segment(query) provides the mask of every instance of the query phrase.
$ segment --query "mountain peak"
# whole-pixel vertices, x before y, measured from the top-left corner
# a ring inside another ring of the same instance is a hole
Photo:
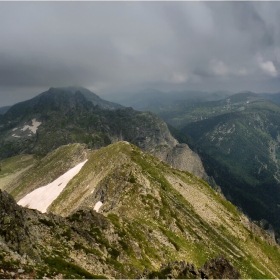
[[[82,93],[88,101],[90,101],[94,104],[92,105],[97,105],[101,108],[99,109],[111,110],[120,109],[124,109],[125,107],[119,104],[108,101],[106,101],[101,98],[96,94],[92,92],[86,88],[79,86],[67,86],[69,87],[64,87],[58,88],[58,89],[70,92],[73,94],[78,91]]]
[[[248,102],[256,101],[262,99],[261,96],[256,93],[249,91],[243,91],[238,93],[237,93],[230,96],[227,98],[232,102],[237,103],[241,102],[245,102],[250,101]]]

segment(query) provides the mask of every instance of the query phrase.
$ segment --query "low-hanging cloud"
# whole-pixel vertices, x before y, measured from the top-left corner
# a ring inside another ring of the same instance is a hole
[[[280,57],[280,3],[276,2],[0,2],[0,23],[2,27],[0,31],[1,44],[0,49],[0,107],[33,96],[37,90],[45,90],[52,86],[82,85],[102,94],[118,92],[122,90],[133,91],[151,86],[163,90],[182,89],[215,90],[222,89],[236,91],[246,89],[258,92],[265,91],[280,91],[279,75]]]

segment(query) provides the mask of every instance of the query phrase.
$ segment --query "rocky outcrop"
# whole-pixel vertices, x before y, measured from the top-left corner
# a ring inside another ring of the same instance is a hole
[[[191,173],[197,176],[202,178],[204,177],[206,173],[205,174],[204,168],[201,161],[199,157],[195,152],[191,150],[187,144],[177,144],[167,156],[167,162],[169,162],[171,166],[173,166],[176,168],[183,170],[187,170]]]
[[[131,120],[130,129],[122,132],[122,138],[117,140],[125,140],[130,142],[163,161],[175,168],[188,171],[201,178],[208,181],[208,177],[206,173],[201,160],[197,154],[189,148],[188,144],[179,144],[177,140],[172,136],[166,124],[157,116],[149,112],[139,112],[135,111],[131,108],[127,108],[126,110],[131,110]],[[142,122],[144,118],[146,122]]]
[[[241,276],[238,270],[231,265],[228,260],[227,260],[221,255],[218,256],[218,257],[207,262],[199,269],[200,275],[202,279],[237,279],[241,278]]]
[[[1,207],[0,216],[0,231],[1,237],[10,249],[17,252],[22,255],[25,254],[37,261],[41,260],[39,252],[32,245],[36,239],[34,241],[34,233],[29,232],[28,224],[27,220],[38,219],[37,211],[28,210],[17,205],[12,197],[8,193],[0,191],[0,203]]]
[[[199,273],[197,269],[193,264],[187,263],[184,261],[175,261],[167,264],[163,264],[160,269],[159,271],[152,271],[144,270],[142,274],[138,277],[141,279],[196,279],[200,277]]]
[[[50,278],[88,278],[88,279],[104,277],[95,274],[114,275],[119,278],[125,276],[112,266],[103,263],[107,256],[111,258],[111,251],[115,249],[109,243],[115,235],[113,225],[102,215],[97,213],[91,209],[83,209],[66,218],[50,214],[43,214],[36,210],[28,209],[18,206],[12,197],[8,193],[0,191],[0,278],[41,278],[45,277]],[[85,256],[89,254],[86,261]]]
[[[218,257],[207,262],[198,270],[194,265],[190,263],[186,263],[185,261],[177,261],[171,262],[162,266],[159,271],[150,272],[146,270],[141,274],[139,278],[144,279],[239,279],[241,276],[238,270],[231,265],[221,254]]]

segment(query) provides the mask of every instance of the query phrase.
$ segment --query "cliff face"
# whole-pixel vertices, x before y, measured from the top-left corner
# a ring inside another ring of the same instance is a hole
[[[158,117],[149,112],[138,112],[141,114],[135,116],[136,118],[135,124],[130,127],[131,131],[135,125],[137,131],[134,131],[133,135],[137,137],[132,138],[128,136],[124,139],[136,145],[145,151],[155,156],[164,161],[173,167],[182,170],[186,170],[203,179],[208,180],[208,177],[205,171],[202,163],[199,157],[196,153],[191,150],[187,144],[179,144],[177,140],[172,136],[166,124]],[[139,119],[144,117],[144,115],[147,120],[143,124]]]
[[[123,141],[115,143],[96,151],[90,151],[85,154],[87,161],[79,172],[67,185],[52,203],[45,214],[16,205],[10,196],[2,192],[0,198],[0,262],[5,271],[17,273],[19,268],[33,274],[33,278],[51,277],[78,278],[99,278],[103,277],[118,278],[135,278],[141,275],[155,275],[169,274],[175,268],[174,277],[179,277],[180,273],[187,273],[187,269],[210,277],[227,267],[232,274],[225,273],[226,277],[236,276],[233,266],[238,270],[242,278],[276,278],[280,273],[279,261],[280,251],[278,245],[270,246],[265,238],[261,239],[262,230],[258,235],[249,228],[243,215],[230,203],[223,198],[204,182],[188,172],[175,169],[133,145]],[[48,177],[52,172],[51,168],[43,170],[44,157],[38,163],[22,174],[20,180],[28,180],[28,184],[13,188],[20,192],[31,184],[35,184],[39,176]],[[83,151],[83,147],[76,144],[60,148],[49,155],[49,167],[54,166],[59,155],[69,153],[68,160],[77,160],[76,150]],[[215,259],[221,253],[227,261],[222,259],[205,264],[211,259]],[[182,271],[177,269],[179,260],[183,260]]]
[[[210,184],[211,181],[206,173],[201,160],[197,153],[191,150],[187,144],[178,144],[180,145],[176,145],[176,147],[172,149],[172,154],[171,152],[168,156],[167,162],[171,162],[169,164],[175,168],[183,170],[186,170],[200,178],[204,179],[206,181]]]

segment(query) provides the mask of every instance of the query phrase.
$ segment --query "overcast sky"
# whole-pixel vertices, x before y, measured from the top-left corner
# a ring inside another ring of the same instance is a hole
[[[0,107],[32,97],[53,86],[81,85],[90,89],[104,98],[108,94],[152,88],[166,91],[195,89],[208,91],[223,90],[235,91],[248,90],[259,92],[280,92],[280,2],[0,2]]]

